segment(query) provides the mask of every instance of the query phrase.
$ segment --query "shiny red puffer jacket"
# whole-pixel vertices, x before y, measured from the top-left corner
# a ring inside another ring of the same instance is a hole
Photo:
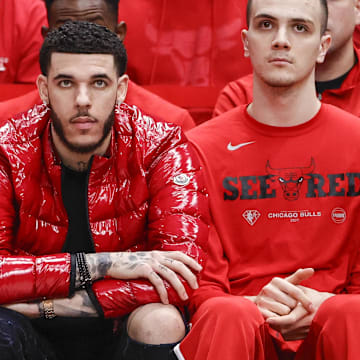
[[[88,207],[89,223],[96,252],[135,250],[181,250],[202,263],[204,254],[202,248],[207,241],[208,219],[207,200],[199,164],[193,151],[179,127],[168,123],[158,122],[140,113],[137,108],[122,104],[117,110],[108,157],[94,156],[88,176]],[[49,109],[40,105],[9,121],[0,130],[0,303],[10,303],[32,299],[65,297],[69,296],[70,270],[70,255],[61,251],[67,234],[68,222],[61,195],[61,166],[52,148],[50,133]],[[159,297],[151,284],[146,280],[126,281],[111,279],[104,279],[94,282],[93,289],[106,317],[121,316],[130,312],[140,305],[151,302],[159,302]],[[169,288],[169,301],[176,305],[182,303],[173,289]],[[181,174],[186,174],[190,180],[181,182]]]

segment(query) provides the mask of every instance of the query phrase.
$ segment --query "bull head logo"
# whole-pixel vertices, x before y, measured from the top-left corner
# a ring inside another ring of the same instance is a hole
[[[270,166],[270,162],[267,160],[266,170],[268,174],[276,178],[279,182],[283,191],[283,195],[286,200],[293,201],[298,199],[301,186],[304,180],[310,178],[309,175],[314,171],[315,167],[315,163],[313,158],[311,158],[311,163],[309,167],[290,168],[280,169],[275,169]]]

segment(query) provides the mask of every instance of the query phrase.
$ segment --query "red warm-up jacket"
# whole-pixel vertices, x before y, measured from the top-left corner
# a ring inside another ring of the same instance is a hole
[[[116,111],[111,143],[105,156],[93,156],[88,172],[87,206],[89,223],[95,252],[149,250],[180,250],[202,263],[204,254],[203,247],[207,240],[208,218],[206,195],[198,161],[191,147],[178,126],[163,122],[158,122],[142,114],[137,108],[122,104]],[[50,133],[50,111],[43,105],[38,105],[0,127],[0,304],[34,299],[67,297],[69,293],[70,277],[70,254],[62,252],[68,228],[68,221],[61,194],[61,164],[53,148]],[[96,281],[93,285],[93,289],[106,317],[116,317],[129,313],[140,305],[161,300],[150,282],[143,280],[126,281],[108,278]],[[174,290],[167,284],[170,303],[182,305]],[[188,285],[183,281],[190,293]]]

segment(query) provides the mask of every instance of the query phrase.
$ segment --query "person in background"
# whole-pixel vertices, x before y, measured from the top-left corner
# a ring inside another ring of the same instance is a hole
[[[127,22],[129,29],[125,44],[129,55],[128,74],[139,85],[169,84],[180,86],[211,87],[222,88],[230,81],[251,72],[251,66],[249,60],[244,57],[240,41],[241,31],[246,25],[246,0],[197,0],[191,3],[187,3],[176,1],[151,1],[145,0],[127,1],[121,0],[119,6],[119,16]]]
[[[331,104],[339,107],[357,116],[360,116],[360,51],[354,46],[353,36],[356,25],[360,23],[360,0],[328,0],[329,15],[328,28],[332,38],[332,42],[329,50],[323,63],[317,64],[315,75],[317,95],[322,102]],[[238,79],[229,83],[221,92],[216,103],[214,110],[214,116],[217,116],[233,108],[242,104],[249,104],[252,100],[252,84],[253,78],[252,74]]]
[[[188,137],[198,151],[206,176],[212,222],[208,244],[208,258],[199,285],[191,300],[192,326],[188,336],[174,349],[178,359],[195,360],[214,359],[275,360],[358,360],[360,352],[358,335],[360,328],[360,221],[360,122],[357,117],[332,105],[321,103],[316,95],[315,82],[315,66],[323,62],[332,38],[327,32],[327,0],[249,0],[248,5],[248,28],[242,35],[245,53],[250,57],[253,67],[253,102],[239,106],[188,132]]]
[[[40,53],[41,74],[36,81],[43,104],[34,106],[31,110],[7,121],[0,129],[0,304],[0,351],[2,359],[169,359],[172,346],[184,336],[187,328],[182,313],[193,289],[197,288],[197,279],[203,263],[208,227],[207,198],[196,154],[177,125],[154,120],[137,109],[123,103],[126,96],[128,77],[124,74],[127,59],[125,50],[119,37],[105,27],[88,22],[70,21],[48,33]]]
[[[96,23],[107,27],[118,35],[121,40],[124,40],[127,28],[124,22],[118,22],[118,0],[92,0],[91,2],[79,0],[46,0],[46,5],[48,21],[50,29],[54,28],[63,24],[69,20],[82,20]],[[174,123],[181,126],[185,132],[194,127],[195,123],[188,111],[177,106],[165,100],[151,92],[141,87],[130,80],[129,82],[128,91],[125,102],[130,105],[135,105],[142,109],[143,112],[155,118]],[[6,119],[31,107],[36,103],[40,101],[37,90],[16,98],[0,103],[0,121]],[[45,26],[41,29],[44,36],[45,36],[49,28]]]
[[[2,0],[0,4],[0,83],[35,83],[37,77],[40,71],[38,60],[38,56],[43,39],[41,35],[41,27],[47,24],[46,17],[46,11],[42,0]]]

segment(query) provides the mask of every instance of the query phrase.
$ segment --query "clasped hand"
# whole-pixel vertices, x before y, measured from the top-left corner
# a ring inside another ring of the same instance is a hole
[[[286,278],[275,277],[266,285],[262,289],[259,294],[255,297],[254,301],[260,311],[270,326],[281,333],[285,340],[296,340],[303,339],[307,336],[311,323],[316,312],[324,300],[334,295],[326,292],[321,292],[300,285],[301,282],[311,277],[315,273],[312,268],[298,269],[295,273]]]
[[[185,288],[178,276],[179,275],[189,284],[192,289],[198,289],[196,273],[202,270],[202,267],[192,258],[179,251],[147,251],[143,252],[132,252],[112,253],[111,255],[113,258],[112,265],[106,274],[111,277],[121,279],[127,279],[146,278],[151,282],[159,294],[161,301],[165,304],[169,304],[167,291],[164,282],[165,279],[174,289],[182,300],[187,300],[188,296]]]

